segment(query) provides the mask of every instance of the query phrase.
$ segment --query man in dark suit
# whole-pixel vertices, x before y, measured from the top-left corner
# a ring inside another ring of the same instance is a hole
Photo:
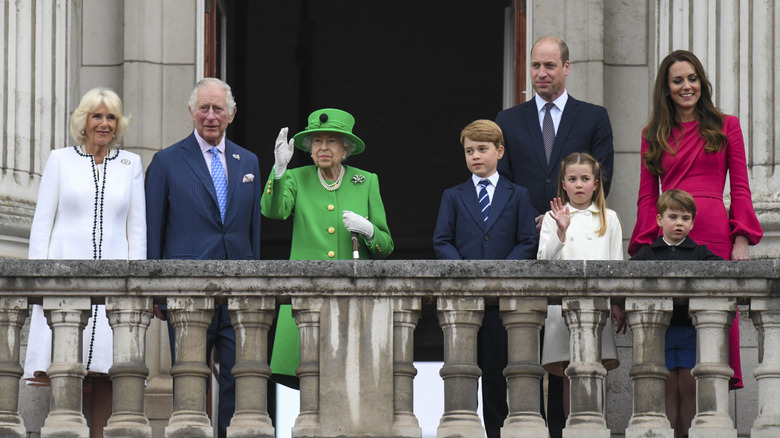
[[[565,157],[576,152],[586,152],[593,156],[601,165],[605,194],[609,193],[614,161],[612,129],[606,109],[600,106],[576,100],[566,92],[565,80],[570,70],[569,51],[565,42],[559,38],[548,36],[538,39],[531,51],[531,78],[536,95],[526,102],[500,112],[495,120],[503,132],[505,140],[505,154],[499,165],[499,172],[514,182],[527,188],[537,213],[536,226],[538,232],[550,202],[557,195],[560,163]],[[550,400],[547,412],[547,420],[552,438],[561,436],[563,427],[562,382],[560,378],[551,375],[549,388]]]
[[[210,260],[231,259],[242,260],[259,259],[260,241],[260,201],[262,190],[257,155],[226,139],[224,133],[236,114],[235,102],[229,87],[225,82],[214,78],[204,78],[197,83],[190,98],[189,109],[196,130],[186,138],[156,153],[146,172],[147,254],[149,259],[193,259]],[[231,370],[235,362],[235,333],[228,315],[227,306],[219,305],[208,331],[207,353],[215,346],[220,366],[220,397],[218,419],[219,437],[224,437],[235,409],[235,383]]]

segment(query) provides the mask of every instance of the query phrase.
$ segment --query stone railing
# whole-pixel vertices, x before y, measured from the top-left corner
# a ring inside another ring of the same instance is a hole
[[[633,414],[626,430],[626,437],[673,437],[664,409],[664,335],[675,299],[688,300],[698,335],[698,362],[693,371],[697,386],[697,410],[690,437],[737,437],[727,406],[729,376],[727,335],[738,304],[750,304],[750,314],[759,334],[759,364],[757,368],[759,412],[752,429],[752,437],[780,437],[780,292],[777,261],[725,262],[365,261],[272,261],[250,262],[175,261],[40,261],[0,260],[0,437],[25,437],[25,428],[18,413],[17,396],[22,371],[19,354],[20,332],[30,303],[42,303],[53,328],[53,362],[48,371],[52,384],[51,411],[40,434],[44,437],[87,437],[89,432],[81,410],[81,384],[86,372],[80,360],[80,339],[92,303],[104,303],[114,334],[114,364],[110,371],[114,387],[113,413],[103,434],[107,437],[151,437],[151,430],[144,412],[145,335],[154,303],[166,303],[176,331],[177,360],[171,371],[174,381],[173,412],[165,432],[166,437],[211,437],[213,432],[206,411],[205,394],[209,372],[205,363],[205,336],[215,303],[227,303],[237,335],[236,406],[228,437],[271,437],[275,435],[266,407],[266,385],[270,372],[267,362],[267,335],[279,303],[290,303],[301,333],[300,398],[301,412],[292,430],[292,437],[347,436],[419,437],[422,433],[413,409],[413,334],[423,303],[436,303],[444,340],[444,364],[440,373],[444,381],[445,410],[438,429],[438,437],[484,437],[477,411],[476,335],[486,305],[498,305],[509,336],[508,394],[509,412],[501,437],[547,437],[547,430],[539,412],[540,389],[539,336],[548,303],[562,303],[571,331],[571,411],[564,437],[610,437],[603,413],[603,381],[606,374],[597,348],[611,301],[624,302],[633,336]]]

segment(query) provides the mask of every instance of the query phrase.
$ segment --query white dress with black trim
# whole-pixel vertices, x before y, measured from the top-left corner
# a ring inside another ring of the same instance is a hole
[[[52,150],[42,175],[36,208],[32,224],[28,257],[32,259],[146,259],[146,233],[143,167],[139,155],[124,150],[110,149],[102,165],[95,165],[93,156],[85,153],[82,145]],[[107,373],[113,362],[112,334],[103,305],[93,306],[92,315],[83,334],[83,360],[89,372]],[[29,341],[24,366],[24,379],[33,380],[46,371],[51,361],[51,333],[41,306],[34,305],[31,317]]]

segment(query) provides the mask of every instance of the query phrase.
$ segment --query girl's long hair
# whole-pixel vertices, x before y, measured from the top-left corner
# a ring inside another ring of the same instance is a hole
[[[677,62],[690,62],[700,82],[700,97],[696,105],[695,113],[699,123],[699,133],[706,141],[705,152],[718,152],[726,146],[728,141],[723,129],[723,113],[712,103],[712,85],[708,80],[701,62],[692,52],[685,50],[677,50],[668,55],[662,62],[658,70],[653,91],[653,110],[649,121],[643,133],[643,138],[648,144],[648,149],[642,158],[644,164],[653,175],[662,175],[665,171],[662,166],[662,158],[665,152],[674,155],[676,151],[669,143],[673,127],[680,126],[676,121],[676,106],[670,95],[668,76],[670,67]]]
[[[604,191],[602,181],[602,174],[600,166],[597,160],[587,153],[573,153],[564,159],[561,164],[559,172],[558,196],[566,202],[570,202],[567,192],[565,191],[563,181],[565,177],[566,168],[571,165],[580,164],[585,164],[590,166],[595,180],[598,181],[598,186],[592,195],[592,199],[599,211],[600,226],[597,232],[599,237],[604,236],[607,230],[606,221],[606,205]]]

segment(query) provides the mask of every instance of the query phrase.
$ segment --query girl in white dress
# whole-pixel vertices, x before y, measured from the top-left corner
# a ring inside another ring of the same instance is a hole
[[[539,242],[538,259],[555,260],[623,260],[621,223],[616,213],[606,207],[604,192],[601,182],[601,172],[599,163],[587,153],[573,153],[562,162],[559,174],[562,179],[559,184],[558,197],[550,202],[551,210],[544,216]],[[547,372],[564,378],[564,411],[567,418],[569,414],[569,382],[563,373],[569,362],[569,330],[562,316],[560,305],[548,306],[545,329],[542,364]],[[615,369],[619,364],[614,336],[609,323],[602,333],[602,362],[607,370]],[[612,305],[611,320],[617,324],[617,332],[627,330],[621,306]]]
[[[143,167],[139,155],[118,149],[117,145],[127,130],[130,120],[122,115],[122,103],[116,92],[103,88],[95,88],[86,93],[71,118],[70,132],[78,145],[52,150],[41,178],[36,208],[31,228],[28,258],[33,259],[146,259],[146,233]],[[90,384],[85,386],[85,407],[93,436],[102,436],[102,429],[111,411],[111,385],[107,375],[113,361],[112,333],[103,305],[92,305],[90,320],[83,333],[83,362],[90,375]],[[31,316],[29,341],[25,359],[24,378],[31,384],[48,384],[47,369],[51,363],[52,334],[40,305],[34,305]]]

